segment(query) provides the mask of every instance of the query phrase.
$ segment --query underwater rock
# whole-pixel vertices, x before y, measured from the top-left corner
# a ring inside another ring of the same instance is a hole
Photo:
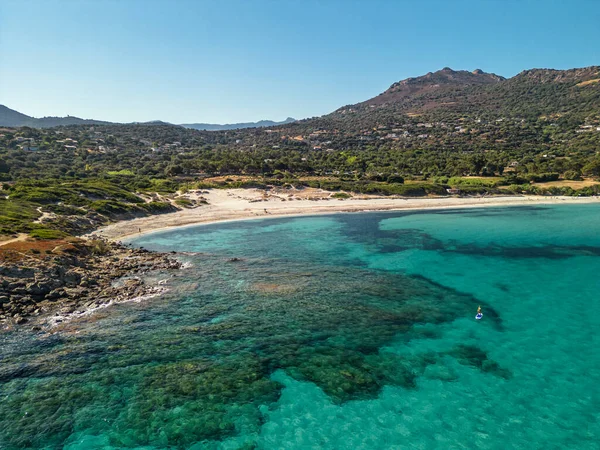
[[[484,372],[490,373],[499,377],[507,379],[513,375],[507,369],[503,369],[498,363],[488,358],[487,353],[477,347],[470,345],[461,345],[446,353],[455,358],[460,364],[472,366],[477,368]]]
[[[186,449],[200,442],[215,442],[243,434],[259,434],[267,412],[280,397],[283,386],[270,377],[280,369],[296,379],[315,383],[335,404],[378,397],[385,385],[393,385],[416,390],[418,376],[436,376],[437,365],[444,358],[453,357],[483,371],[496,374],[501,370],[484,352],[462,347],[451,354],[427,353],[407,356],[381,351],[392,342],[440,338],[439,326],[473,314],[473,305],[481,303],[489,319],[481,326],[492,326],[496,321],[492,307],[468,295],[432,282],[427,278],[329,263],[318,265],[313,262],[285,261],[285,267],[265,258],[254,262],[251,270],[241,271],[222,256],[190,256],[197,271],[181,272],[172,283],[181,290],[167,295],[151,309],[135,308],[121,316],[95,314],[92,319],[100,322],[93,328],[65,322],[56,335],[37,338],[36,345],[45,345],[43,351],[5,356],[1,363],[9,384],[0,386],[0,448],[63,448],[65,440],[80,430],[93,429],[95,434],[106,436],[109,445],[118,448],[152,446],[158,448]],[[53,290],[56,301],[31,302],[36,309],[46,305],[53,312],[61,309],[70,312],[108,302],[117,295],[136,296],[148,288],[137,279],[114,287],[103,280],[168,263],[158,254],[145,253],[152,260],[139,260],[140,252],[127,253],[133,260],[102,260],[93,273],[79,267],[84,278],[98,274],[98,286],[85,288],[85,292],[96,292],[96,297],[66,299],[67,285]]]

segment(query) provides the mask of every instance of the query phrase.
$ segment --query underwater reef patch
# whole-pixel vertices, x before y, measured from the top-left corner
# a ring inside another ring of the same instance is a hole
[[[437,327],[473,314],[474,305],[481,304],[486,312],[486,325],[500,330],[500,319],[492,307],[472,296],[448,288],[423,277],[330,264],[317,266],[311,261],[286,261],[284,271],[271,261],[241,261],[233,265],[222,257],[203,267],[201,255],[194,262],[197,272],[189,271],[172,280],[171,292],[144,309],[124,305],[111,316],[92,323],[82,323],[86,333],[70,333],[58,339],[47,335],[35,336],[27,352],[11,352],[3,358],[0,411],[0,447],[9,450],[28,448],[61,448],[69,437],[81,432],[108,437],[111,445],[127,448],[150,446],[183,449],[202,441],[217,441],[248,433],[258,433],[263,423],[265,408],[270,410],[280,397],[282,385],[270,378],[280,368],[296,379],[315,383],[336,403],[376,398],[386,384],[416,390],[419,377],[446,356],[485,372],[503,377],[510,376],[478,348],[465,346],[443,354],[425,353],[408,357],[382,351],[383,347],[398,339],[438,339]]]

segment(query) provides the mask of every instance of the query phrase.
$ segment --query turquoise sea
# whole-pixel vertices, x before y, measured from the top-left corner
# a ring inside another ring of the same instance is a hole
[[[184,252],[180,257],[191,266],[175,274],[148,274],[168,287],[168,294],[142,301],[115,305],[84,318],[41,333],[27,330],[0,333],[0,449],[7,449],[505,449],[600,449],[600,205],[574,205],[348,214],[235,222],[183,228],[141,236],[131,243],[153,250]],[[478,322],[474,316],[480,304],[485,316]]]

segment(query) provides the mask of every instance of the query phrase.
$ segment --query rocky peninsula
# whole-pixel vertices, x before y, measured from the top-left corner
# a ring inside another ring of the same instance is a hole
[[[106,305],[160,293],[161,287],[144,281],[143,275],[158,270],[172,270],[181,268],[182,264],[170,255],[133,248],[100,239],[87,239],[69,238],[64,240],[42,241],[27,239],[0,246],[0,328],[10,328],[16,325],[26,324],[38,327],[50,323],[59,323],[67,317],[80,314]]]

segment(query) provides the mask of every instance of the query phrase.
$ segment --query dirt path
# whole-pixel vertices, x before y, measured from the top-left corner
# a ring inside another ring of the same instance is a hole
[[[45,220],[48,219],[52,219],[56,217],[56,214],[42,211],[42,207],[38,207],[37,210],[41,215],[38,219],[34,220],[33,224],[34,223],[41,223]]]
[[[29,236],[29,235],[24,233],[20,233],[16,238],[12,238],[5,240],[1,240],[0,243],[0,247],[6,245],[16,242],[25,241]]]

